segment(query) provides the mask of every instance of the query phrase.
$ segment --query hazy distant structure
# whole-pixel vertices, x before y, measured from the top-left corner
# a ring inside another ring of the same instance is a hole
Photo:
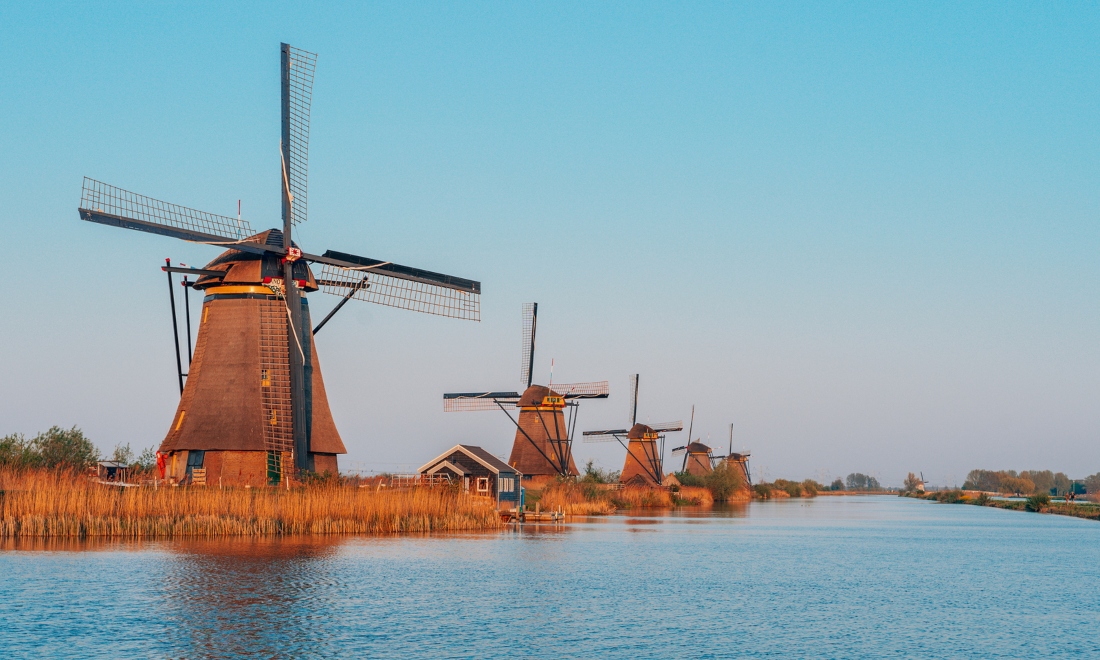
[[[691,442],[694,417],[694,406],[692,406],[691,418],[689,425],[687,444],[673,449],[671,454],[675,457],[684,456],[681,472],[686,472],[695,476],[704,476],[713,471],[713,459],[710,447],[697,441]]]
[[[255,233],[246,220],[203,212],[145,197],[85,177],[79,215],[86,221],[147,232],[229,249],[201,269],[166,266],[175,317],[172,272],[199,275],[193,287],[205,293],[194,354],[185,377],[176,342],[181,400],[160,450],[166,457],[163,476],[181,483],[201,474],[207,483],[260,485],[279,482],[299,471],[337,471],[337,455],[346,453],[329,408],[313,336],[350,298],[458,319],[479,320],[480,283],[331,250],[319,256],[305,253],[292,241],[292,228],[307,219],[307,163],[310,107],[316,55],[281,44],[281,162],[282,228]],[[318,290],[343,297],[330,314],[313,329],[306,294]],[[322,265],[322,279],[315,279],[310,262]]]
[[[585,443],[618,441],[627,451],[623,469],[620,476],[620,482],[626,484],[653,485],[661,485],[663,481],[663,458],[665,433],[682,430],[682,421],[649,425],[637,423],[637,402],[639,382],[639,374],[635,374],[630,377],[631,401],[630,427],[626,429],[617,429],[589,431],[583,433]]]
[[[709,446],[697,441],[688,443],[682,450],[684,458],[682,470],[696,476],[704,476],[713,471],[713,461],[712,450]]]
[[[732,451],[733,441],[734,424],[730,423],[729,454],[725,456],[712,457],[712,461],[716,463],[725,463],[733,469],[740,473],[746,484],[752,484],[748,463],[750,456],[750,452],[746,451],[738,453]]]
[[[517,428],[508,464],[521,473],[523,485],[537,487],[558,476],[576,476],[578,472],[572,453],[572,442],[580,399],[605,399],[610,394],[607,381],[542,386],[532,384],[537,323],[537,303],[524,304],[522,315],[521,383],[526,387],[523,393],[503,391],[452,393],[444,393],[444,410],[448,412],[502,410]],[[519,408],[518,418],[513,416],[508,410]],[[567,407],[570,413],[567,421],[564,411]]]

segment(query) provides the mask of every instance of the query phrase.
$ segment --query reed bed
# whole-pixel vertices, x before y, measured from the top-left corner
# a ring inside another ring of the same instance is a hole
[[[615,513],[616,507],[608,496],[608,492],[593,484],[562,481],[549,484],[542,491],[539,504],[542,509],[548,511],[561,511],[568,515],[605,515]]]
[[[702,487],[683,486],[675,495],[676,499],[685,504],[706,506],[714,504],[714,496],[708,488]]]
[[[100,537],[144,538],[295,535],[302,534],[385,534],[487,530],[500,528],[502,524],[492,500],[463,495],[446,489],[379,490],[329,483],[301,486],[288,489],[260,488],[255,489],[204,487],[123,488],[102,485],[70,471],[16,470],[0,468],[0,538],[67,538]]]
[[[611,492],[611,501],[619,508],[669,508],[673,506],[672,497],[669,491],[663,488],[657,488],[638,486],[626,486],[620,490]]]

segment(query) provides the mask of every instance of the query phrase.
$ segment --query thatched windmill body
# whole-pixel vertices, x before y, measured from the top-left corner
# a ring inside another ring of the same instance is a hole
[[[337,471],[336,455],[346,453],[329,408],[313,335],[348,300],[355,299],[433,314],[472,320],[479,319],[480,283],[331,250],[320,256],[304,252],[291,240],[293,227],[307,219],[307,163],[310,104],[316,55],[281,44],[282,116],[280,187],[282,194],[282,228],[255,233],[246,220],[202,212],[146,197],[86,178],[79,210],[81,219],[229,249],[201,269],[166,267],[166,271],[200,276],[193,286],[205,293],[195,350],[182,391],[180,403],[160,450],[166,457],[166,477],[184,480],[197,469],[224,484],[271,484],[296,471]],[[326,319],[313,329],[306,294],[319,290],[343,297]],[[309,263],[322,265],[321,278],[315,278]]]
[[[750,471],[748,464],[750,456],[750,451],[732,452],[733,442],[734,424],[730,423],[730,430],[729,450],[728,455],[713,458],[714,461],[724,463],[740,473],[745,482],[750,485],[752,484]]]
[[[452,393],[444,394],[444,410],[448,412],[499,410],[505,413],[516,428],[509,464],[522,474],[522,483],[529,487],[537,487],[554,478],[576,476],[578,472],[572,452],[572,443],[580,401],[586,399],[605,399],[609,396],[608,382],[604,381],[542,386],[532,383],[533,377],[538,303],[528,303],[523,307],[523,332],[521,362],[521,381],[526,387],[523,393],[503,391]],[[513,417],[510,410],[519,409],[519,416]]]
[[[698,441],[691,441],[694,416],[694,407],[693,405],[689,426],[688,441],[686,445],[674,448],[672,452],[673,457],[683,456],[683,461],[680,472],[686,472],[695,476],[704,476],[713,471],[714,459],[712,449],[708,446]]]
[[[682,421],[649,425],[637,423],[637,403],[639,374],[631,375],[631,416],[629,428],[592,431],[588,431],[583,434],[585,442],[606,442],[617,441],[627,450],[623,469],[620,476],[620,482],[626,484],[661,485],[663,480],[663,461],[665,433],[682,431]]]

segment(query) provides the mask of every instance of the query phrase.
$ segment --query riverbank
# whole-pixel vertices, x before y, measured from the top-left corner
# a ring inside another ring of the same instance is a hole
[[[151,538],[235,536],[274,536],[304,534],[383,534],[493,530],[503,526],[493,500],[468,496],[446,489],[374,490],[336,482],[302,485],[287,489],[266,488],[168,487],[144,487],[124,488],[100,484],[77,473],[64,471],[2,469],[0,473],[0,538],[81,538],[90,537]]]
[[[1034,495],[1024,499],[1015,500],[997,499],[984,492],[955,490],[924,493],[910,492],[902,492],[899,496],[934,501],[949,504],[966,504],[1018,511],[1026,511],[1075,517],[1092,520],[1100,520],[1100,504],[1090,502],[1076,503],[1054,502],[1048,495]]]

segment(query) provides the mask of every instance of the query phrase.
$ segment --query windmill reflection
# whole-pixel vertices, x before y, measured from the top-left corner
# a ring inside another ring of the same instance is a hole
[[[339,579],[335,559],[345,539],[337,537],[300,537],[302,538],[191,540],[165,545],[170,558],[163,567],[164,611],[176,647],[190,649],[187,656],[226,655],[294,656],[307,652],[324,652],[331,642],[325,633],[325,612],[332,610],[332,587]]]

